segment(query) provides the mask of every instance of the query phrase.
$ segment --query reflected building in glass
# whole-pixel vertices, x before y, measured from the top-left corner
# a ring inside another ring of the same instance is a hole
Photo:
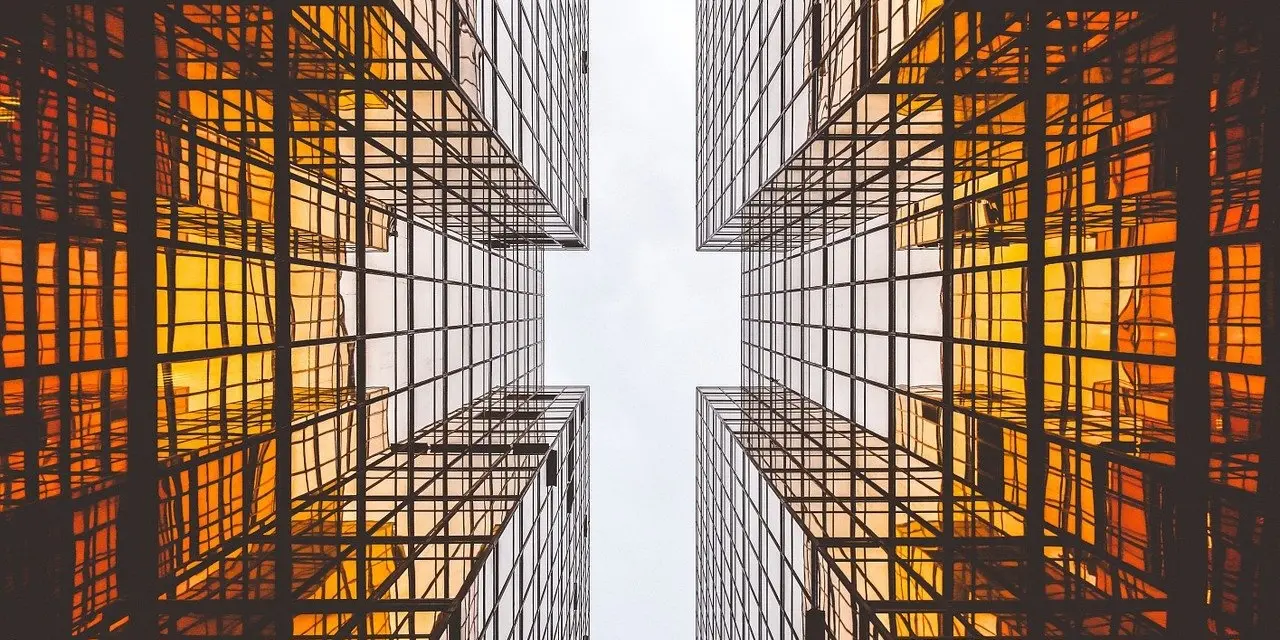
[[[698,247],[741,253],[741,387],[700,389],[698,400],[698,634],[700,638],[888,639],[907,638],[1268,638],[1277,635],[1277,499],[1273,424],[1280,418],[1276,282],[1280,272],[1280,199],[1263,148],[1279,144],[1263,117],[1280,106],[1272,60],[1278,31],[1275,12],[1251,3],[1061,3],[1041,10],[1008,3],[911,0],[698,2]]]
[[[2,638],[584,638],[588,632],[588,390],[544,384],[543,253],[588,246],[586,1],[487,4],[470,0],[390,0],[383,2],[53,2],[12,7],[0,28],[0,618]]]

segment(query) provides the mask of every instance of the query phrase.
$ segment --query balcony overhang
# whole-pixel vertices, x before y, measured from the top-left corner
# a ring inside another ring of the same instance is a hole
[[[400,0],[357,5],[321,2],[295,10],[290,25],[288,74],[273,68],[273,34],[235,48],[226,46],[224,32],[250,29],[269,33],[274,24],[269,5],[237,6],[233,12],[200,9],[205,5],[180,3],[167,9],[164,17],[188,48],[169,56],[170,71],[157,80],[162,97],[198,111],[201,120],[268,153],[287,137],[293,166],[331,179],[356,193],[376,209],[423,220],[472,241],[495,248],[579,249],[588,246],[587,201],[572,194],[570,170],[561,165],[576,161],[560,153],[552,164],[545,131],[536,136],[530,117],[495,88],[504,83],[492,53],[486,51],[464,16],[435,22]],[[290,122],[288,132],[276,131],[270,113],[282,103],[278,94],[283,86],[289,92]],[[319,7],[335,12],[337,25],[320,26],[312,14]]]
[[[811,125],[809,138],[726,217],[708,225],[698,238],[700,250],[725,251],[789,249],[856,226],[860,222],[893,213],[923,217],[944,206],[941,195],[946,189],[992,177],[1016,178],[1018,158],[1002,157],[995,149],[1020,150],[1025,122],[1025,97],[1033,88],[1025,51],[1040,45],[1052,56],[1080,55],[1081,43],[1107,41],[1142,26],[1133,10],[1103,10],[1087,19],[1062,17],[1051,23],[1039,44],[1026,37],[1022,23],[1000,3],[957,4],[937,2],[924,9],[916,25],[890,43],[889,57],[868,64],[855,81],[833,80],[814,88]],[[1130,97],[1132,103],[1148,109],[1151,101],[1170,97],[1166,86],[1125,77],[1072,81],[1061,75],[1065,66],[1048,69],[1053,95]],[[929,219],[899,244],[917,246],[936,244],[941,222]],[[951,214],[976,224],[991,207],[976,202],[985,195],[973,193],[974,202],[957,201]],[[858,57],[865,45],[850,35],[836,46],[851,54],[829,52],[815,65]],[[947,24],[965,44],[945,59],[942,44]],[[824,69],[817,76],[835,78],[842,74]],[[961,233],[981,233],[979,226],[962,227]],[[946,145],[953,145],[953,158],[945,157]],[[1009,240],[997,232],[994,242]],[[848,31],[856,35],[862,24]]]

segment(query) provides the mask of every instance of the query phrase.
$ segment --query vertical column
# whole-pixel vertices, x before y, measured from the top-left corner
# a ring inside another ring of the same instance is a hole
[[[822,67],[822,0],[813,0],[810,10],[810,69],[809,73],[810,81],[810,135],[817,133],[820,125],[818,113],[821,103],[820,99],[822,78],[820,71]],[[803,221],[800,226],[803,235]],[[767,178],[761,175],[762,181]],[[763,94],[763,86],[759,90]]]
[[[151,2],[141,1],[124,6],[124,62],[117,68],[119,117],[117,169],[126,194],[128,282],[127,373],[127,469],[120,506],[120,598],[128,607],[127,635],[137,638],[158,637],[158,621],[155,607],[158,590],[159,532],[157,375],[156,170],[157,94],[154,37],[155,14]]]
[[[58,413],[66,426],[59,429],[58,455],[59,495],[68,496],[71,491],[71,460],[73,407],[71,401],[71,364],[73,360],[71,345],[71,303],[70,288],[71,270],[70,263],[71,243],[69,225],[59,223],[57,232],[55,267],[56,295],[56,357],[60,366],[58,388]],[[68,200],[69,192],[70,135],[69,110],[64,103],[59,110],[57,125],[58,166],[53,173],[53,187],[57,220],[65,223],[70,212]],[[54,44],[53,75],[64,82],[67,77],[67,60],[66,13],[60,11],[53,14]],[[83,260],[81,256],[77,269],[83,269]]]
[[[404,458],[406,462],[408,495],[405,507],[407,531],[395,533],[406,535],[411,539],[415,537],[418,501],[414,495],[417,481],[415,455],[418,430],[416,426],[418,387],[417,354],[416,350],[419,331],[416,310],[416,295],[419,278],[416,271],[415,243],[418,235],[415,220],[415,191],[417,136],[419,124],[414,118],[416,90],[405,91],[405,126],[407,133],[405,141],[407,165],[394,171],[404,171],[405,179],[404,203],[406,267],[407,271],[406,312],[407,352],[406,383],[405,441]],[[405,46],[405,71],[407,80],[413,81],[418,73],[415,57],[416,46]],[[407,594],[418,594],[417,571],[413,569],[414,557],[405,559],[407,567]],[[395,424],[387,424],[388,447],[395,447]],[[416,615],[410,615],[407,633],[412,636],[418,633]],[[389,223],[394,230],[399,223],[393,206]],[[429,346],[433,338],[428,325],[426,336]]]
[[[20,171],[22,217],[19,223],[21,231],[22,343],[23,353],[21,362],[26,372],[22,380],[23,404],[20,428],[37,431],[42,421],[40,409],[38,329],[39,325],[38,291],[39,227],[37,175],[40,167],[40,113],[41,61],[43,28],[41,12],[34,7],[25,7],[20,18],[21,56],[21,90],[18,119],[21,130],[20,148],[22,153]],[[23,441],[23,494],[26,501],[34,501],[39,495],[39,451],[43,441],[39,434],[33,433]]]
[[[953,80],[955,73],[955,13],[952,7],[942,9],[948,12],[942,19],[942,81],[938,88],[942,110],[940,138],[943,158],[941,191],[942,207],[942,293],[943,343],[941,351],[942,358],[941,493],[942,524],[939,542],[942,579],[940,617],[942,628],[938,631],[942,638],[954,637],[954,620],[952,602],[955,596],[954,573],[954,538],[955,524],[954,465],[950,462],[955,459],[954,435],[956,378],[954,369],[955,347],[955,314],[954,293],[956,243],[954,216],[949,214],[955,209],[954,186],[954,169],[956,164],[955,89]],[[898,459],[892,458],[890,466],[896,466]]]
[[[1044,424],[1045,380],[1045,283],[1047,186],[1046,107],[1048,86],[1045,34],[1047,16],[1044,10],[1033,10],[1028,13],[1026,42],[1028,63],[1025,105],[1025,131],[1024,150],[1027,166],[1027,214],[1025,230],[1027,241],[1024,334],[1026,349],[1024,356],[1025,422],[1027,442],[1027,507],[1025,517],[1025,584],[1022,591],[1027,638],[1045,637],[1045,622],[1044,516],[1049,453]]]
[[[898,297],[897,244],[897,224],[914,225],[914,221],[898,222],[898,141],[891,139],[887,141],[887,192],[886,197],[888,221],[887,245],[889,290],[888,297],[888,324],[890,331],[890,356],[888,364],[888,380],[890,387],[888,397],[886,438],[889,463],[887,467],[887,487],[897,487],[899,475],[896,463],[899,449],[907,449],[898,437],[898,415],[897,406],[899,391],[896,346],[899,318],[897,313]],[[887,501],[887,516],[889,525],[885,542],[888,576],[896,576],[898,571],[899,543],[897,522],[901,504],[896,493]],[[898,110],[895,106],[900,95],[896,88],[887,93],[887,134],[892,137],[898,126]],[[865,33],[863,57],[870,58],[869,12],[877,8],[872,5],[863,5],[860,23]],[[898,579],[890,579],[887,596],[891,602],[899,598]],[[906,387],[910,390],[912,379],[910,360],[910,337],[907,345]],[[868,61],[862,64],[866,69],[861,86],[869,82],[870,66]],[[855,108],[853,113],[855,134],[860,126],[857,120],[860,109]],[[911,397],[903,394],[903,401],[910,407]],[[914,335],[907,318],[908,330],[904,333],[909,336]],[[908,260],[907,277],[914,275]],[[908,284],[908,316],[911,311]]]
[[[1273,551],[1280,548],[1280,469],[1275,465],[1280,464],[1280,342],[1280,182],[1276,179],[1280,174],[1280,126],[1264,127],[1260,231],[1262,248],[1261,281],[1262,362],[1267,370],[1261,418],[1262,429],[1259,456],[1259,489],[1263,519],[1261,538],[1260,578],[1257,590],[1261,597],[1258,605],[1260,624],[1256,638],[1280,637],[1280,617],[1274,613],[1280,610],[1280,554]],[[1264,18],[1261,60],[1275,60],[1280,53],[1280,13],[1261,1],[1254,6],[1263,6]],[[1280,115],[1280,68],[1273,64],[1264,68],[1262,78],[1263,117]]]
[[[293,342],[293,323],[290,251],[292,219],[291,210],[291,113],[289,41],[288,37],[294,1],[283,0],[273,5],[272,114],[273,175],[274,301],[276,324],[274,328],[274,368],[272,422],[276,452],[274,558],[275,568],[274,601],[275,627],[277,634],[285,634],[292,630],[292,512],[291,505],[293,390],[292,352]]]
[[[1208,451],[1210,444],[1210,406],[1208,342],[1209,258],[1207,219],[1210,205],[1209,160],[1209,96],[1214,55],[1211,43],[1213,10],[1199,3],[1180,3],[1173,9],[1177,42],[1172,122],[1171,154],[1177,169],[1175,189],[1177,218],[1172,296],[1175,343],[1173,394],[1171,410],[1174,432],[1175,469],[1172,483],[1173,537],[1168,561],[1170,607],[1169,628],[1188,640],[1208,637],[1206,603],[1208,544],[1206,525],[1208,494]]]
[[[355,157],[354,161],[355,185],[356,319],[355,355],[353,360],[355,384],[356,478],[356,543],[355,547],[356,585],[356,636],[358,640],[367,640],[369,629],[369,553],[367,482],[368,450],[367,363],[367,269],[366,259],[368,210],[366,200],[366,134],[365,126],[366,108],[366,7],[357,5],[350,8],[353,14],[355,61],[354,85],[355,91]],[[393,318],[399,311],[392,310]]]

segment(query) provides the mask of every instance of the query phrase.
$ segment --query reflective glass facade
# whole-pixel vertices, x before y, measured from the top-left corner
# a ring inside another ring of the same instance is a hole
[[[820,3],[699,3],[699,247],[742,252],[742,389],[704,390],[700,423],[699,631],[704,638],[1167,637],[1265,638],[1274,631],[1272,559],[1276,536],[1264,523],[1278,506],[1266,425],[1280,416],[1272,381],[1279,338],[1273,311],[1280,223],[1266,178],[1264,112],[1278,103],[1267,61],[1274,13],[1248,3],[1226,7],[1096,3],[1080,10],[1026,10],[999,3],[888,0]],[[723,550],[760,533],[781,532],[754,546],[763,575],[786,590],[738,582],[757,567],[751,555],[725,559]],[[725,523],[711,501],[747,499],[784,507]],[[715,470],[724,461],[742,460],[744,470]],[[724,620],[739,620],[736,636],[723,631]]]
[[[587,246],[586,2],[482,3],[460,0],[390,2],[27,3],[0,24],[0,536],[0,618],[13,637],[580,638],[587,633],[587,391],[544,386],[543,252]]]

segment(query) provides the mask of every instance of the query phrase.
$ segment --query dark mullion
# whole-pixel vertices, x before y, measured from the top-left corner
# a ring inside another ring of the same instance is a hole
[[[404,455],[407,462],[407,486],[411,492],[415,486],[417,466],[414,462],[413,445],[417,443],[416,380],[417,371],[416,362],[417,334],[413,332],[418,320],[416,316],[415,245],[418,227],[415,221],[414,172],[405,170],[406,189],[404,202],[406,222],[404,243],[406,254],[407,277],[403,281],[406,285],[406,329],[410,331],[407,337],[406,397],[405,438],[410,446]],[[410,129],[416,126],[414,122],[415,104],[414,98],[415,92],[409,91],[405,98],[407,107],[404,126]],[[408,507],[407,535],[411,538],[416,534],[416,501],[409,500]],[[406,68],[411,80],[416,73],[415,47],[406,47],[407,61]],[[417,597],[417,571],[408,570],[408,596]],[[411,636],[418,634],[416,616],[410,616],[407,632]],[[393,448],[396,424],[387,424],[388,445]],[[408,154],[411,162],[415,159],[416,150],[410,149]],[[414,558],[406,557],[405,563],[414,563]],[[399,250],[393,244],[392,251]]]
[[[71,444],[71,426],[76,420],[71,399],[71,377],[67,365],[73,360],[71,351],[70,288],[70,254],[72,247],[68,225],[59,225],[55,260],[56,304],[56,350],[59,369],[58,383],[59,429],[58,455],[59,495],[70,495],[72,489],[70,476]],[[58,167],[54,174],[55,211],[59,222],[64,222],[71,217],[68,202],[69,188],[69,108],[62,101],[57,126]],[[53,15],[54,74],[65,83],[67,76],[66,13],[57,10]],[[83,349],[87,326],[82,312],[79,338]],[[75,250],[79,253],[80,271],[84,273],[84,246],[76,246]],[[82,275],[79,285],[82,291],[88,290]],[[110,430],[109,421],[103,420],[103,432]]]
[[[283,0],[272,7],[272,104],[273,172],[274,282],[275,340],[272,419],[276,450],[274,558],[275,566],[275,596],[274,625],[277,633],[292,628],[294,608],[292,570],[292,488],[293,372],[292,368],[293,330],[291,271],[292,210],[291,85],[288,37],[294,4],[293,0]]]
[[[1174,83],[1178,90],[1172,102],[1172,131],[1184,133],[1171,136],[1171,155],[1178,168],[1176,180],[1177,220],[1172,294],[1175,341],[1173,396],[1170,407],[1175,439],[1175,462],[1171,496],[1173,535],[1166,563],[1169,580],[1169,627],[1190,640],[1209,637],[1205,592],[1208,584],[1208,538],[1207,534],[1210,430],[1209,325],[1206,307],[1209,300],[1209,246],[1205,220],[1210,208],[1210,177],[1208,172],[1210,116],[1209,97],[1215,53],[1212,44],[1213,9],[1193,3],[1172,8],[1177,48]]]
[[[942,570],[941,634],[943,638],[954,638],[953,602],[955,597],[954,564],[955,560],[954,537],[955,526],[954,465],[954,420],[952,408],[955,402],[954,352],[956,344],[953,288],[956,239],[953,216],[942,215],[942,314],[943,330],[941,351],[942,407],[941,444],[942,520],[939,558]],[[954,8],[944,8],[941,20],[943,79],[940,86],[942,115],[940,142],[943,152],[941,196],[943,213],[954,209],[954,169],[956,162],[954,141],[957,134],[955,119],[954,56],[955,21],[958,16]],[[904,161],[912,162],[917,154],[910,154]]]
[[[450,288],[449,284],[454,276],[451,272],[449,260],[450,239],[446,233],[440,233],[440,260],[438,265],[443,274],[445,283],[440,289],[439,301],[440,305],[440,326],[447,328],[442,330],[440,343],[442,371],[450,372],[449,329],[451,316],[450,307]],[[446,373],[440,378],[440,405],[443,409],[442,414],[443,420],[440,424],[443,438],[447,440],[450,436],[449,407],[451,376]],[[454,62],[451,70],[456,79],[458,72],[457,48],[458,44],[458,13],[456,2],[452,8],[452,20],[447,23],[454,30],[453,39]],[[447,512],[450,508],[451,491],[447,482],[440,496],[442,509]],[[452,193],[446,191],[443,195],[440,205],[445,214],[442,226],[447,227],[447,214]],[[444,592],[448,593],[452,585],[451,573],[446,573],[443,580]],[[439,158],[442,167],[448,172],[450,155],[442,153]],[[438,106],[447,101],[447,94],[435,97]],[[447,543],[443,548],[446,556],[450,553]]]
[[[1261,273],[1262,325],[1262,361],[1266,375],[1260,422],[1263,426],[1280,424],[1280,316],[1280,215],[1280,149],[1280,125],[1264,128],[1260,232],[1262,251]],[[1274,614],[1280,610],[1280,553],[1275,552],[1280,546],[1280,488],[1277,484],[1277,466],[1280,462],[1280,434],[1273,428],[1262,428],[1258,462],[1260,510],[1263,515],[1259,559],[1259,598],[1255,611],[1259,622],[1257,638],[1280,637],[1280,617]],[[1280,112],[1280,70],[1273,64],[1264,68],[1261,87],[1262,113],[1273,117]],[[1262,19],[1261,60],[1275,60],[1280,46],[1280,13],[1271,8]]]
[[[140,639],[159,636],[157,611],[159,554],[159,472],[157,428],[158,417],[157,328],[156,146],[157,118],[156,57],[153,39],[155,14],[151,2],[137,2],[124,6],[124,61],[114,71],[121,80],[118,96],[118,140],[130,142],[117,145],[116,165],[122,185],[126,188],[127,252],[128,259],[127,466],[119,513],[120,549],[120,599],[128,604],[128,633]]]
[[[1042,10],[1027,13],[1027,81],[1024,154],[1029,178],[1027,182],[1028,213],[1025,223],[1027,242],[1025,277],[1025,316],[1023,324],[1026,347],[1024,364],[1027,452],[1027,492],[1025,522],[1025,584],[1022,590],[1023,604],[1027,615],[1026,630],[1028,637],[1043,637],[1046,630],[1046,595],[1044,517],[1049,457],[1049,449],[1045,434],[1045,286],[1047,183],[1041,177],[1047,174],[1046,123],[1048,94],[1046,36],[1048,14]]]
[[[43,438],[39,430],[44,420],[40,404],[39,325],[38,292],[40,234],[36,224],[39,219],[38,206],[38,174],[41,158],[40,125],[41,61],[42,55],[43,21],[41,12],[32,6],[22,10],[21,49],[21,90],[18,119],[21,129],[20,149],[22,154],[20,170],[22,210],[20,222],[22,246],[21,266],[23,347],[23,428],[33,431],[24,443],[23,470],[23,497],[25,502],[33,502],[39,497],[40,454]]]
[[[366,200],[366,158],[365,131],[367,70],[365,66],[366,49],[366,16],[369,9],[363,6],[354,6],[349,9],[354,14],[355,82],[355,114],[356,130],[353,139],[356,154],[354,166],[356,220],[355,224],[356,292],[356,339],[354,363],[355,392],[356,470],[356,586],[355,605],[358,613],[354,618],[357,640],[367,640],[369,631],[369,567],[368,548],[370,537],[367,525],[368,515],[367,480],[368,456],[368,395],[366,390],[368,361],[367,346],[367,230],[368,212]],[[393,293],[396,282],[392,279]],[[398,315],[392,309],[393,318]]]
[[[894,168],[889,172],[887,245],[889,290],[888,327],[897,333],[897,289],[899,282],[896,264],[896,232],[899,225],[912,224],[898,220],[897,185],[897,143],[891,141],[888,145],[888,166]],[[888,385],[890,389],[886,395],[889,399],[887,432],[889,464],[888,469],[888,487],[897,486],[898,472],[896,461],[898,451],[905,443],[898,442],[896,401],[899,396],[896,357],[891,356],[888,365]],[[898,529],[892,526],[888,531],[887,548],[887,564],[890,575],[894,574],[898,561]],[[904,279],[908,287],[907,330],[907,356],[906,387],[910,390],[912,379],[910,368],[911,332],[910,283],[911,269],[908,261],[908,278]],[[897,522],[898,511],[910,512],[897,499],[888,503],[888,522]],[[864,33],[864,56],[869,50],[870,36],[868,32],[870,25],[868,10],[865,6],[861,14]],[[897,110],[890,108],[888,116],[888,132],[896,132],[898,125]],[[889,583],[889,601],[898,600],[897,579]],[[869,59],[860,71],[860,77],[865,81],[870,74]],[[893,104],[897,98],[897,93],[890,93],[888,103]],[[855,112],[855,127],[858,126]],[[942,348],[949,348],[945,343]]]

